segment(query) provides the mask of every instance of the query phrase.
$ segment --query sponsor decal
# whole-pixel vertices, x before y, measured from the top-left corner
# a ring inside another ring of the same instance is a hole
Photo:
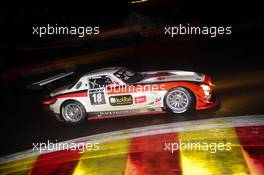
[[[109,101],[112,106],[126,105],[130,105],[133,104],[133,99],[131,95],[123,95],[119,96],[113,96],[109,98]]]
[[[122,110],[120,111],[99,111],[101,112],[97,113],[98,117],[101,116],[107,116],[120,115],[124,115],[135,112],[134,110]]]
[[[157,98],[155,98],[155,103],[157,103],[161,101],[161,97]]]
[[[134,100],[136,104],[141,103],[147,102],[146,101],[146,96],[138,96],[140,97],[135,97]]]
[[[159,97],[155,98],[150,104],[149,102],[149,105],[160,104],[161,100],[161,97]]]

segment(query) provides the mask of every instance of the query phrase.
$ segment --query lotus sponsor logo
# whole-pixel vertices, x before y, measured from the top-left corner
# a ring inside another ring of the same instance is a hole
[[[138,96],[140,97],[135,97],[134,99],[136,104],[141,103],[142,103],[146,102],[146,96]]]
[[[133,104],[133,99],[131,95],[124,95],[120,96],[114,96],[110,97],[110,98],[109,100],[111,105],[114,106],[125,105],[129,105]]]

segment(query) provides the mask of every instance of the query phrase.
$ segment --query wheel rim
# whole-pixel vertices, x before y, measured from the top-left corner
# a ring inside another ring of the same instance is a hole
[[[77,122],[81,120],[83,115],[83,112],[80,106],[76,104],[72,103],[71,103],[67,105],[66,105],[63,110],[63,115],[66,121]]]
[[[175,112],[180,113],[181,113],[185,112],[188,108],[189,104],[189,100],[188,96],[185,91],[180,90],[176,89],[172,91],[167,95],[166,102],[169,108]]]

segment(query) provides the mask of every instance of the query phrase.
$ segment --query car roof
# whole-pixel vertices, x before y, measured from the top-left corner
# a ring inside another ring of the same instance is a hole
[[[113,74],[119,70],[122,69],[127,69],[123,67],[109,67],[107,68],[103,68],[94,70],[89,72],[84,75],[85,76],[93,76],[105,74]]]

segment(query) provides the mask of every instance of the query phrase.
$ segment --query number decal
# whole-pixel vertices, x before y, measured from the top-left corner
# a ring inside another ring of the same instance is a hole
[[[95,103],[99,103],[102,102],[102,94],[100,93],[96,93],[98,94],[92,94],[93,100]]]
[[[104,89],[103,88],[99,88],[97,89],[90,89],[89,91],[90,101],[92,105],[95,105],[106,104],[105,99],[104,93]]]

